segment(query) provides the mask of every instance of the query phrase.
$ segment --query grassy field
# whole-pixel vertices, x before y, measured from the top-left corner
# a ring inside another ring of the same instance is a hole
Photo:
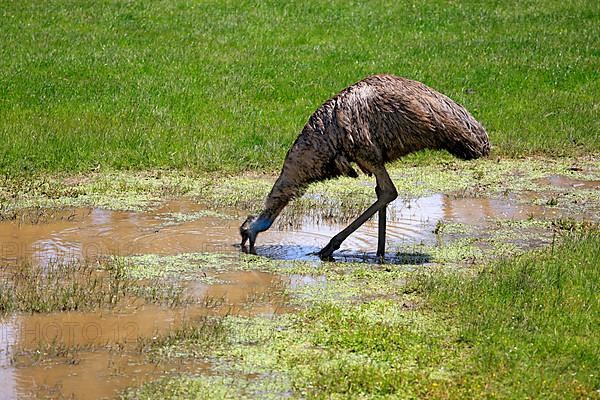
[[[488,129],[497,154],[511,156],[538,153],[557,155],[599,151],[600,63],[600,3],[592,0],[561,1],[395,2],[300,1],[274,2],[166,0],[162,1],[7,1],[0,2],[0,172],[14,173],[47,171],[83,171],[95,168],[141,169],[163,167],[205,171],[278,170],[285,152],[313,110],[337,91],[369,74],[385,72],[420,80],[464,104]]]
[[[2,0],[0,12],[0,220],[42,225],[47,210],[76,207],[145,211],[163,199],[185,197],[214,208],[259,209],[273,182],[273,175],[235,174],[247,170],[271,173],[279,169],[286,152],[312,112],[334,93],[372,73],[391,73],[422,81],[465,105],[490,132],[495,159],[456,164],[441,153],[421,152],[407,164],[389,169],[403,196],[415,198],[431,194],[502,199],[532,191],[538,196],[527,205],[562,209],[570,218],[497,221],[497,235],[477,248],[482,233],[463,225],[460,240],[417,248],[434,261],[426,265],[335,263],[314,265],[241,255],[234,266],[225,263],[230,255],[210,254],[207,270],[232,268],[325,279],[328,284],[295,288],[289,294],[296,311],[271,317],[229,315],[139,341],[140,352],[164,360],[210,361],[214,367],[207,375],[173,375],[131,389],[122,396],[134,398],[243,398],[296,396],[303,398],[553,398],[557,399],[600,398],[599,316],[600,242],[596,218],[586,222],[574,219],[597,215],[599,191],[580,182],[597,180],[600,145],[600,4],[597,0],[495,1],[334,1],[68,0],[28,1]],[[142,286],[117,262],[104,265],[58,265],[54,270],[28,264],[18,267],[0,290],[0,315],[104,309],[136,296],[152,304],[187,302],[176,284],[155,276]],[[310,210],[341,221],[373,201],[373,189],[360,180],[341,180],[314,185],[307,196],[294,202],[280,219],[290,224]],[[516,250],[512,240],[527,235],[527,229],[558,233],[557,243],[525,253]],[[576,182],[562,188],[542,183],[544,177],[564,175]],[[438,240],[453,227],[440,220]],[[586,232],[569,235],[565,242],[562,233],[579,229]],[[156,271],[168,270],[165,256]],[[213,179],[216,174],[232,173],[227,179]]]
[[[600,337],[597,327],[600,323],[600,300],[598,296],[600,279],[600,236],[597,231],[590,235],[571,238],[556,250],[550,248],[486,267],[474,280],[467,280],[451,273],[447,278],[433,277],[423,291],[437,310],[445,313],[449,308],[460,327],[457,339],[473,350],[467,373],[486,386],[478,388],[492,397],[505,398],[597,398],[600,385],[599,367],[600,363]]]

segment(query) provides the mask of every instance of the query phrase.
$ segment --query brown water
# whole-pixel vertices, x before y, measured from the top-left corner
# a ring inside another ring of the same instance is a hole
[[[3,385],[1,398],[10,399],[66,398],[81,399],[92,399],[115,398],[120,390],[133,386],[138,386],[146,382],[158,379],[166,375],[179,373],[190,374],[199,374],[205,372],[208,368],[208,364],[200,360],[190,360],[167,362],[156,364],[147,361],[143,355],[134,351],[117,352],[97,351],[77,351],[75,359],[55,360],[51,359],[35,364],[28,364],[9,369],[0,370],[0,381]]]
[[[145,304],[116,310],[86,313],[78,312],[27,315],[13,314],[0,323],[0,398],[57,397],[91,398],[114,397],[120,390],[175,372],[198,373],[209,367],[205,360],[152,364],[135,348],[138,340],[151,338],[209,315],[271,315],[290,310],[281,288],[324,283],[312,277],[297,276],[287,277],[255,271],[222,273],[215,276],[218,283],[210,285],[191,280],[185,283],[186,292],[200,300],[195,304],[173,308]],[[43,265],[52,260],[92,259],[106,255],[152,254],[169,255],[191,252],[238,252],[240,214],[234,210],[226,211],[232,218],[209,216],[192,221],[177,223],[168,219],[170,212],[190,213],[202,210],[200,205],[185,200],[168,202],[158,209],[146,212],[128,212],[97,209],[81,209],[53,211],[29,224],[25,219],[0,223],[0,260],[6,265],[27,257]],[[417,243],[436,243],[434,230],[438,221],[457,222],[485,229],[494,218],[523,220],[532,217],[552,219],[559,215],[557,208],[527,205],[510,196],[498,199],[458,197],[440,194],[411,200],[398,199],[389,208],[387,234],[388,244]],[[271,258],[317,260],[311,253],[323,247],[345,225],[330,221],[317,221],[312,217],[304,215],[294,229],[271,230],[260,235],[257,244],[257,253]],[[373,218],[347,239],[337,254],[343,256],[374,253],[377,243],[377,221]],[[54,348],[80,348],[74,354],[43,356],[37,361],[35,350],[53,343]],[[579,183],[549,176],[549,185],[574,185]]]
[[[595,189],[600,190],[600,181],[596,180],[590,181],[576,179],[568,177],[561,175],[551,175],[547,177],[537,180],[537,183],[545,185],[563,188],[586,189]]]
[[[33,259],[42,264],[54,259],[91,259],[105,255],[155,254],[168,255],[191,252],[238,252],[240,218],[236,214],[231,218],[204,217],[194,221],[178,223],[167,223],[168,212],[195,212],[200,207],[192,202],[178,201],[149,212],[131,212],[96,209],[79,209],[64,211],[45,223],[25,224],[12,221],[0,223],[0,259],[6,263],[25,258]],[[387,240],[391,243],[434,241],[433,229],[439,220],[483,226],[489,218],[525,219],[531,216],[552,218],[558,211],[540,206],[525,205],[509,199],[469,198],[455,198],[441,194],[410,200],[397,200],[390,205],[387,230]],[[325,246],[331,237],[346,226],[331,220],[315,222],[314,218],[307,216],[301,219],[294,230],[280,230],[272,229],[259,236],[257,250],[260,255],[285,259],[317,259],[309,254]],[[360,228],[343,243],[339,254],[361,254],[374,251],[377,241],[377,221],[373,218]]]
[[[201,299],[195,304],[174,308],[144,304],[117,310],[90,312],[67,312],[43,314],[20,314],[12,315],[0,325],[0,383],[3,387],[0,398],[71,398],[84,399],[113,398],[122,390],[167,375],[177,373],[197,374],[206,371],[209,365],[204,359],[180,360],[155,364],[137,349],[139,340],[162,336],[189,323],[193,324],[208,316],[237,315],[271,315],[290,310],[281,289],[289,284],[289,278],[256,271],[238,271],[220,274],[215,276],[222,283],[213,285],[189,284],[188,293]],[[39,350],[54,349],[49,355],[40,355]],[[74,349],[63,354],[62,349]]]
[[[173,224],[164,219],[172,212],[195,212],[200,207],[191,202],[175,202],[150,212],[137,212],[115,211],[100,209],[78,209],[57,213],[56,217],[45,223],[33,224],[25,224],[13,221],[0,223],[0,260],[8,262],[24,258],[31,258],[43,264],[55,259],[93,259],[100,256],[142,254],[152,253],[165,255],[185,252],[226,251],[234,251],[233,239],[238,229],[237,220],[224,220],[212,217],[207,217],[197,221]]]

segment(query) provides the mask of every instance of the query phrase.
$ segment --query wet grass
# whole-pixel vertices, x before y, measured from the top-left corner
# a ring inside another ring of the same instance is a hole
[[[18,367],[23,366],[48,363],[46,364],[51,364],[58,360],[62,363],[69,365],[76,365],[81,361],[80,356],[80,352],[88,351],[93,346],[71,346],[60,343],[46,342],[39,344],[36,348],[16,351],[11,352],[11,364]]]
[[[234,267],[237,259],[237,255],[227,255],[212,253],[185,253],[172,256],[162,256],[151,254],[118,258],[116,259],[120,262],[127,264],[126,273],[129,277],[140,279],[161,279],[168,278],[180,280],[186,280],[191,279],[208,283],[214,283],[215,279],[213,276],[215,272],[222,272]],[[211,276],[207,276],[206,272],[210,272]]]
[[[375,397],[396,396],[402,398],[419,398],[431,396],[435,391],[436,373],[442,375],[440,381],[451,378],[456,367],[452,365],[460,356],[452,345],[450,336],[444,327],[443,322],[430,315],[409,310],[402,303],[387,301],[374,301],[369,303],[350,307],[330,306],[326,305],[312,309],[306,315],[304,334],[310,347],[295,354],[286,354],[290,365],[296,365],[294,384],[296,391],[304,393],[310,398],[324,398]]]
[[[170,213],[161,218],[166,221],[162,226],[176,225],[178,223],[195,221],[199,219],[206,218],[217,218],[222,220],[233,219],[235,218],[225,213],[208,210],[200,210],[202,211],[187,213]]]
[[[333,272],[327,272],[327,285],[341,288],[340,293],[352,292],[345,283],[350,282],[367,289],[346,297],[327,296],[301,291],[296,294],[311,300],[307,308],[294,314],[248,318],[226,316],[218,322],[218,339],[207,354],[214,364],[210,375],[171,377],[128,391],[126,398],[194,398],[201,395],[206,398],[387,398],[554,398],[559,399],[592,398],[597,395],[600,338],[597,331],[600,304],[597,297],[599,279],[597,266],[600,262],[600,234],[597,227],[579,227],[555,246],[463,270],[425,268],[411,272],[353,265],[331,264]],[[188,345],[213,334],[201,320],[196,331],[193,327],[166,336],[152,352],[165,356],[208,357],[204,347]],[[375,287],[386,288],[384,295],[372,297],[368,292]],[[298,267],[306,271],[310,266]]]
[[[217,376],[196,376],[192,377],[167,378],[147,384],[136,390],[131,390],[122,394],[121,398],[125,400],[150,399],[194,399],[198,398],[211,399],[226,399],[234,397],[240,399],[250,399],[242,391],[240,381],[237,377]]]
[[[9,221],[13,221],[19,224],[41,224],[58,220],[71,220],[77,215],[74,213],[69,213],[57,216],[56,209],[52,209],[40,207],[20,208],[12,208],[3,210],[0,204],[0,222]],[[1,204],[5,206],[5,203]]]
[[[32,312],[43,312],[77,310],[113,305],[126,296],[128,285],[127,281],[122,278],[124,270],[121,264],[116,264],[104,273],[100,273],[96,266],[85,263],[52,263],[46,267],[30,262],[23,262],[14,267],[8,267],[3,273],[0,289],[0,309],[4,314],[17,311]]]
[[[127,266],[121,260],[110,260],[97,263],[80,261],[62,262],[52,262],[44,266],[31,261],[21,261],[14,265],[4,266],[0,276],[0,316],[16,312],[40,313],[111,308],[136,298],[151,303],[178,305],[186,301],[181,289],[172,283],[159,281],[143,282],[132,280],[127,273]]]
[[[218,348],[222,348],[227,341],[227,332],[224,326],[223,321],[224,317],[219,317],[211,316],[197,320],[184,322],[181,326],[171,330],[165,334],[152,337],[138,337],[137,350],[149,359],[158,362],[168,359],[179,358],[203,359],[213,354]]]
[[[172,256],[143,255],[107,260],[108,264],[80,266],[74,264],[62,270],[24,269],[0,288],[0,304],[7,313],[22,311],[33,312],[109,308],[132,296],[168,306],[188,302],[177,286],[193,279],[207,285],[224,283],[218,275],[234,271],[266,271],[289,277],[292,285],[274,286],[272,292],[250,293],[247,302],[260,304],[281,301],[294,307],[292,314],[250,317],[230,315],[196,319],[166,333],[140,338],[137,350],[152,363],[210,361],[209,374],[173,376],[132,389],[123,396],[130,398],[275,398],[288,397],[321,398],[586,398],[597,397],[598,336],[590,327],[598,326],[597,273],[599,240],[596,225],[581,220],[578,211],[597,210],[599,191],[537,184],[535,180],[556,173],[580,179],[600,179],[597,158],[487,160],[465,163],[443,158],[426,166],[413,158],[394,165],[390,171],[406,198],[442,192],[458,197],[512,197],[532,190],[559,199],[554,207],[577,217],[508,219],[489,219],[483,231],[475,226],[444,221],[430,227],[435,235],[435,243],[399,243],[393,263],[374,266],[366,253],[364,262],[321,263],[276,260],[243,254],[191,253]],[[202,218],[230,218],[226,207],[259,208],[274,177],[254,175],[220,177],[157,171],[142,173],[122,172],[83,174],[78,177],[50,175],[28,181],[17,177],[5,179],[0,194],[5,218],[20,223],[43,223],[58,218],[69,218],[70,213],[44,208],[83,205],[122,209],[157,207],[159,200],[183,195],[213,207],[214,211],[163,215],[167,224]],[[311,209],[335,219],[357,210],[373,199],[372,185],[361,179],[328,182],[317,185],[291,207],[286,224]],[[28,359],[40,353],[77,363],[79,350],[49,343],[22,355]],[[227,308],[223,298],[192,299],[207,310]],[[545,249],[525,255],[529,238]]]
[[[227,346],[216,353],[221,359],[215,368],[218,373],[215,377],[172,378],[150,384],[133,392],[131,398],[193,398],[200,395],[203,387],[210,382],[215,393],[206,398],[280,398],[290,396],[294,398],[346,398],[370,394],[382,396],[396,394],[414,397],[418,393],[424,393],[428,375],[453,357],[443,346],[438,345],[446,340],[443,331],[434,319],[409,311],[401,304],[391,301],[378,300],[367,304],[350,306],[320,305],[294,316],[286,316],[270,319],[257,319],[229,318],[224,321],[228,333]],[[233,381],[226,379],[230,376],[236,377]]]
[[[0,171],[20,174],[36,171],[84,171],[103,169],[187,168],[200,171],[277,170],[289,146],[315,108],[333,94],[370,73],[388,72],[421,80],[462,103],[489,129],[497,154],[510,155],[541,153],[559,155],[599,151],[597,58],[594,50],[599,47],[598,6],[594,0],[562,1],[461,3],[404,1],[391,4],[382,1],[356,2],[256,2],[139,1],[73,2],[58,0],[47,2],[4,1],[0,6],[3,34],[0,40]]]

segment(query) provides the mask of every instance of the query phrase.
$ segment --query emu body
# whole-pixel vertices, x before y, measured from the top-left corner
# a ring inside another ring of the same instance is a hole
[[[243,250],[248,239],[250,243],[249,251],[253,253],[257,234],[268,229],[290,200],[302,195],[308,186],[314,182],[343,176],[358,177],[353,164],[366,174],[375,176],[377,201],[347,227],[332,238],[328,245],[317,254],[323,259],[329,259],[345,239],[373,215],[379,212],[379,223],[377,256],[383,259],[385,248],[386,205],[397,197],[397,191],[385,168],[385,163],[422,149],[444,149],[463,159],[472,159],[488,155],[490,148],[488,136],[482,125],[463,107],[446,96],[419,82],[391,75],[375,75],[366,78],[343,90],[320,106],[311,116],[286,156],[281,173],[266,200],[263,210],[259,216],[249,217],[240,228]]]

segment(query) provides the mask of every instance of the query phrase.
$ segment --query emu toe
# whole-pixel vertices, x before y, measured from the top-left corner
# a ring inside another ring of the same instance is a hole
[[[329,242],[329,244],[322,249],[318,252],[316,253],[322,261],[334,261],[334,259],[332,256],[333,252],[338,249],[330,244]]]

